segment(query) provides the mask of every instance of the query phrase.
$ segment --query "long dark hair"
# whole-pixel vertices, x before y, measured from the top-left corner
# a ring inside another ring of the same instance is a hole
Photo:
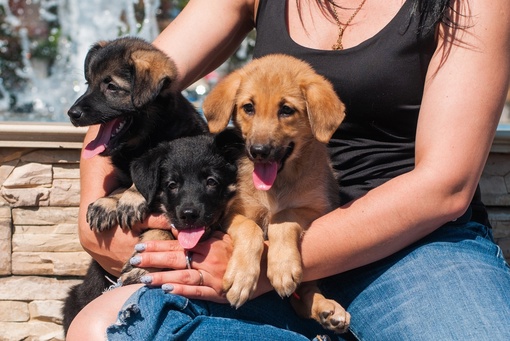
[[[420,19],[419,34],[425,34],[430,32],[430,30],[435,30],[439,23],[449,26],[455,26],[456,24],[454,18],[456,13],[453,7],[453,0],[406,0],[414,2],[410,16],[419,15]],[[342,9],[341,5],[336,5],[327,0],[315,0],[318,6],[323,10],[331,10],[331,6],[337,6]],[[296,0],[299,14],[301,16],[300,4],[301,0]]]
[[[423,34],[427,33],[436,28],[437,24],[441,23],[448,26],[454,26],[455,22],[453,13],[455,12],[452,5],[452,0],[407,0],[414,2],[413,7],[412,14],[419,14],[420,18],[420,28],[418,33]]]

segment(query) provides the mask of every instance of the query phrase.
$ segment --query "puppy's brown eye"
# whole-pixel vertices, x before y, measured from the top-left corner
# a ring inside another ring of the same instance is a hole
[[[242,107],[246,114],[251,115],[253,115],[255,111],[255,109],[252,103],[249,103],[242,106]]]
[[[293,115],[295,113],[295,109],[292,108],[286,105],[283,105],[280,109],[278,114],[280,115],[278,116],[284,116],[284,117]]]
[[[208,187],[216,187],[218,185],[218,181],[212,177],[211,177],[207,178],[207,179],[206,183]]]
[[[177,189],[178,185],[177,182],[173,181],[171,181],[168,183],[168,187],[170,190],[174,190]]]

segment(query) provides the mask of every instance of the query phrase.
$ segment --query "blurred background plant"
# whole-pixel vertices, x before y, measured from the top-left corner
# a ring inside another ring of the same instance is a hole
[[[175,18],[189,0],[0,0],[0,121],[67,121],[66,110],[84,90],[83,67],[83,60],[88,49],[95,41],[103,39],[113,39],[120,36],[135,35],[150,41]],[[198,106],[211,87],[226,73],[247,62],[251,57],[255,33],[252,32],[235,54],[221,67],[186,90],[185,94]]]

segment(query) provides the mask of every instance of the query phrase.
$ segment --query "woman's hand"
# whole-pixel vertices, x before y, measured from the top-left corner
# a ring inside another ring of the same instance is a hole
[[[135,266],[143,268],[170,268],[174,270],[150,273],[143,278],[143,282],[152,286],[162,286],[166,291],[193,299],[202,299],[222,303],[228,303],[223,292],[222,280],[232,253],[233,246],[232,241],[228,235],[221,232],[214,232],[208,240],[199,243],[196,247],[189,251],[184,250],[176,240],[158,241],[147,241],[136,246],[140,254],[135,257]],[[191,255],[190,269],[187,268],[186,259],[186,252]]]

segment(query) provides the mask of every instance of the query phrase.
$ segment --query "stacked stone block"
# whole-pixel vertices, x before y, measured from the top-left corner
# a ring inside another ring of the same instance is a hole
[[[79,197],[79,150],[8,148],[1,148],[0,154],[0,265],[0,340],[63,340],[61,308],[69,287],[80,282],[80,278],[85,272],[91,257],[81,248],[77,234],[77,221]]]

